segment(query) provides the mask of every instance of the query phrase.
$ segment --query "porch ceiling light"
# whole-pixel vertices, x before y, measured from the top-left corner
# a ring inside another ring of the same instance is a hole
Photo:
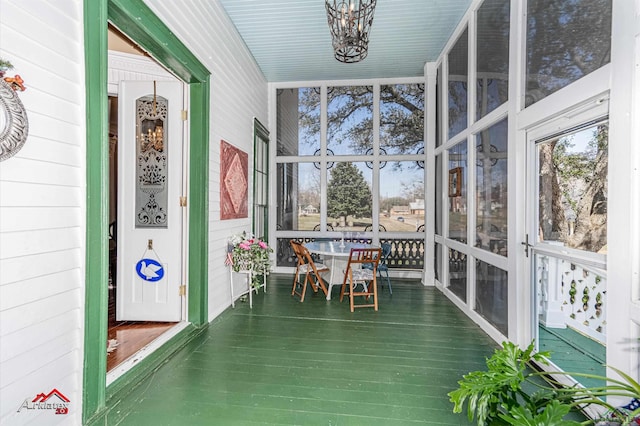
[[[353,63],[361,61],[365,59],[368,53],[369,34],[373,19],[376,0],[325,0],[325,4],[328,18],[328,24],[330,29],[334,51],[334,55],[337,60],[344,63]]]

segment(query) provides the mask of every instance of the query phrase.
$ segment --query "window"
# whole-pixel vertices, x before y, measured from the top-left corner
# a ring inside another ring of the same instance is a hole
[[[434,207],[435,205],[434,214],[434,229],[436,235],[443,235],[443,216],[442,212],[443,206],[443,182],[442,178],[443,168],[443,155],[441,154],[436,156],[435,163],[435,194]]]
[[[467,99],[468,77],[468,29],[465,29],[448,55],[448,63],[449,67],[448,78],[448,86],[449,138],[451,138],[466,128],[468,123],[467,116],[468,104]]]
[[[595,253],[606,254],[607,229],[608,126],[606,122],[601,122],[537,143],[538,154],[539,204],[538,212],[539,241]]]
[[[436,137],[435,144],[437,148],[443,143],[442,138],[442,121],[441,89],[443,86],[443,74],[442,63],[437,68],[435,101],[436,109],[435,113],[436,117],[435,123],[436,129],[435,128]]]
[[[465,243],[467,242],[467,187],[466,183],[467,177],[467,144],[466,140],[448,150],[449,158],[448,188],[449,206],[449,238]]]
[[[277,226],[279,230],[306,230],[321,231],[321,226],[320,212],[321,206],[320,172],[315,163],[278,163],[277,168]]]
[[[327,196],[327,223],[331,230],[338,231],[364,232],[371,229],[372,223],[372,171],[362,162],[337,162],[328,171]]]
[[[361,154],[371,154],[373,147],[373,86],[343,86],[341,87],[328,87],[327,92],[327,119],[328,123],[327,136],[327,151],[336,155]]]
[[[526,90],[525,104],[528,106],[553,93],[610,62],[612,5],[612,0],[528,0],[527,5]]]
[[[407,154],[424,152],[424,84],[397,84],[393,85],[383,85],[380,89],[380,146],[382,154]]]
[[[449,248],[448,265],[449,282],[447,287],[459,298],[465,303],[467,300],[467,255],[459,251]]]
[[[476,293],[475,310],[483,317],[498,329],[503,335],[508,336],[508,276],[507,272],[497,267],[479,260],[476,263]]]
[[[294,156],[313,155],[319,151],[320,147],[320,87],[304,88],[277,89],[277,154],[283,156]]]
[[[269,134],[265,127],[256,119],[254,119],[254,175],[253,198],[254,207],[253,216],[253,234],[265,240],[268,240],[268,229],[269,201],[268,196],[269,184],[268,175],[269,153]]]
[[[510,0],[485,0],[477,12],[477,50],[476,117],[480,119],[508,100],[509,47],[510,5]]]
[[[380,169],[379,218],[379,227],[381,232],[423,232],[425,219],[424,178],[424,170],[411,161],[403,161],[401,162],[388,162]]]
[[[425,207],[424,186],[424,121],[425,85],[422,78],[412,81],[371,85],[332,86],[315,88],[277,89],[278,138],[277,163],[277,201],[278,255],[278,265],[283,266],[291,264],[287,247],[289,238],[338,238],[343,231],[346,238],[395,242],[393,267],[421,269],[423,265]],[[401,242],[395,234],[404,233]]]
[[[487,129],[480,132],[476,137],[476,246],[507,257],[507,203],[508,199],[507,194],[508,181],[507,166],[507,120],[505,119]]]

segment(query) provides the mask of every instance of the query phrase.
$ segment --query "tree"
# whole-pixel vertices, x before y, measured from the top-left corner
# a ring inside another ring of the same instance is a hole
[[[608,166],[608,127],[600,124],[594,132],[593,137],[589,143],[590,151],[585,155],[585,159],[573,167],[573,174],[583,181],[584,190],[579,192],[579,200],[573,201],[576,207],[575,232],[567,237],[567,245],[595,252],[600,251],[607,243],[607,188]]]
[[[328,205],[328,216],[335,218],[350,216],[357,217],[370,217],[372,209],[372,195],[371,190],[362,173],[356,166],[348,162],[338,162],[332,170],[331,175],[327,188]]]
[[[406,198],[402,197],[390,197],[388,198],[382,198],[380,201],[380,207],[381,211],[390,212],[393,206],[406,205],[408,204]]]
[[[571,150],[574,144],[572,137],[565,137],[540,145],[539,149],[540,173],[540,230],[544,239],[560,240],[570,247],[596,252],[602,249],[606,244],[608,149],[608,126],[598,124],[585,150],[576,153]],[[574,219],[575,228],[572,233],[568,225],[568,219]]]
[[[527,75],[526,102],[527,106],[597,69],[610,61],[612,5],[612,0],[591,0],[587,1],[565,0],[536,0],[527,2]]]
[[[300,172],[305,175],[304,184],[299,183],[298,201],[298,207],[303,209],[308,207],[310,205],[316,208],[320,211],[321,201],[321,190],[320,175],[316,169],[312,173]]]
[[[381,148],[400,153],[416,153],[424,144],[424,84],[396,84],[394,85],[382,85],[380,89],[380,128]],[[327,139],[339,143],[349,143],[354,152],[364,154],[372,147],[373,135],[373,88],[369,86],[341,86],[329,88],[328,99],[329,105],[327,121],[328,125]],[[304,90],[300,95],[299,122],[303,129],[303,135],[319,135],[320,127],[319,113],[320,107],[320,97],[315,90]],[[315,138],[302,141],[316,143]]]
[[[562,195],[554,162],[554,152],[557,141],[551,142],[539,145],[538,157],[539,159],[539,220],[540,232],[543,240],[559,240],[563,231],[562,227],[565,223],[565,215],[561,201]]]
[[[400,183],[402,194],[406,198],[407,203],[421,199],[424,199],[425,194],[424,183],[421,179],[417,181],[413,181],[409,183],[403,182]]]
[[[316,191],[308,190],[301,190],[299,193],[299,207],[305,210],[308,206],[312,206],[319,210],[320,210],[320,192]]]
[[[424,146],[424,84],[397,84],[395,85],[383,85],[380,90],[381,106],[380,127],[381,131],[380,142],[382,148],[392,152],[405,153],[416,153],[418,149]]]

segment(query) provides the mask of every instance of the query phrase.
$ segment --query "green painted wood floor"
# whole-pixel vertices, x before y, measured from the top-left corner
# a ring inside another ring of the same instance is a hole
[[[466,372],[485,368],[485,358],[493,354],[496,344],[453,305],[437,289],[424,287],[416,280],[393,280],[393,297],[386,288],[380,294],[378,312],[365,307],[350,313],[348,300],[339,303],[336,286],[333,300],[327,302],[321,293],[308,292],[304,304],[290,296],[291,275],[272,275],[269,279],[268,293],[255,296],[253,310],[249,309],[248,303],[237,303],[212,322],[208,330],[180,351],[118,404],[116,416],[107,420],[109,425],[385,425],[467,425],[466,415],[454,414],[446,394],[457,387],[457,382]]]
[[[561,329],[547,328],[540,325],[539,332],[539,351],[549,351],[551,354],[550,360],[561,369],[568,372],[572,372],[597,375],[601,377],[606,377],[606,348],[599,343],[569,328]],[[596,387],[605,385],[604,381],[583,377],[578,376],[573,377],[585,387]]]

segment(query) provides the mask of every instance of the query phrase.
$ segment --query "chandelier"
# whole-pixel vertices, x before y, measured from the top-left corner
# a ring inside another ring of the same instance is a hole
[[[325,4],[328,17],[328,23],[332,38],[332,43],[335,53],[335,57],[338,61],[346,63],[354,63],[365,59],[368,52],[369,33],[371,28],[375,8],[377,0],[329,0],[325,0]]]

